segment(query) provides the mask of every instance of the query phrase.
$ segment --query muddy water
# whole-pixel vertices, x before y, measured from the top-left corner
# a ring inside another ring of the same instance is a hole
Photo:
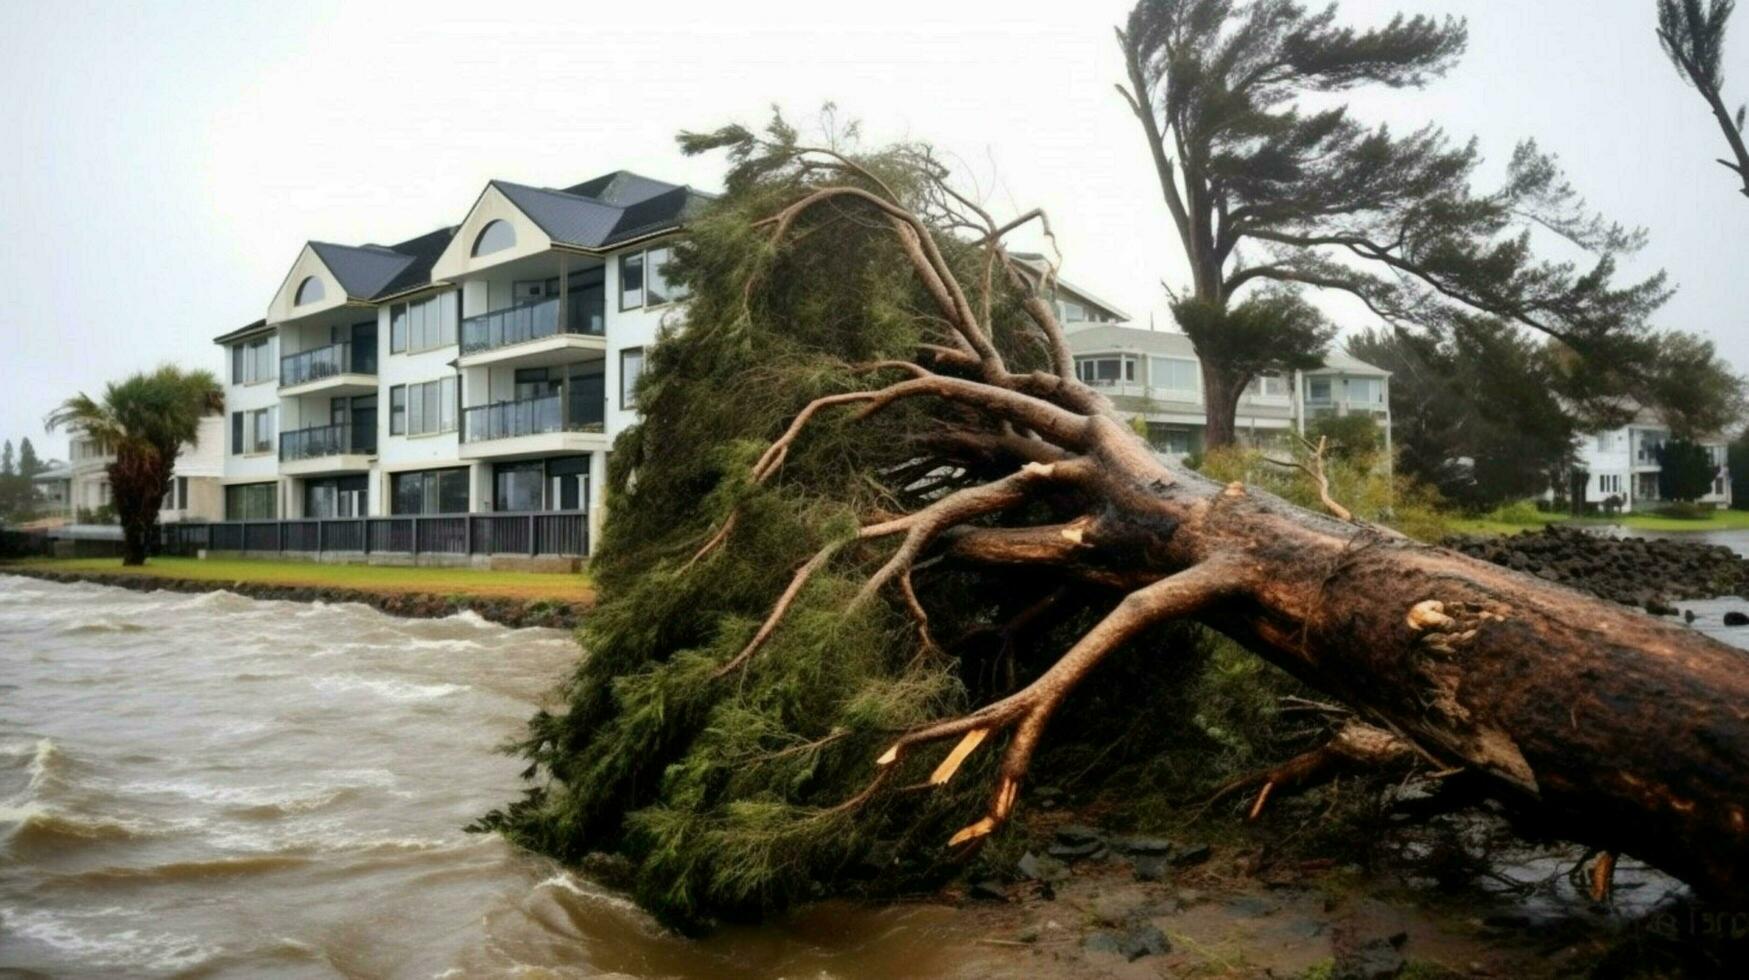
[[[517,761],[497,753],[577,655],[570,636],[557,631],[505,629],[465,615],[442,620],[396,620],[362,606],[259,602],[223,592],[196,596],[57,584],[0,575],[0,973],[29,975],[344,976],[804,976],[979,975],[985,966],[948,909],[922,907],[863,910],[829,906],[761,929],[730,930],[698,943],[665,935],[622,899],[489,836],[463,834],[465,823],[520,790]]]

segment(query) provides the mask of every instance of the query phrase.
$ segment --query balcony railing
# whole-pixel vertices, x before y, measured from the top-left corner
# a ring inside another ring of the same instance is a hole
[[[345,373],[372,375],[376,373],[374,351],[360,348],[355,352],[351,342],[340,342],[321,347],[283,356],[279,378],[281,387],[293,386]]]
[[[336,424],[281,432],[279,457],[282,462],[352,454],[374,454],[376,450],[376,426],[356,427],[349,424]]]
[[[585,510],[482,513],[252,521],[180,522],[161,527],[163,548],[166,554],[192,555],[201,550],[308,554],[509,555],[580,557],[588,555],[588,522]]]
[[[561,328],[558,298],[544,299],[462,319],[460,348],[463,355],[491,350],[562,334],[601,336],[604,332],[604,299],[588,302],[582,293],[573,293],[566,310],[565,323]]]
[[[469,443],[524,436],[568,431],[587,432],[603,432],[605,399],[574,397],[567,391],[542,396],[464,408],[462,440]]]

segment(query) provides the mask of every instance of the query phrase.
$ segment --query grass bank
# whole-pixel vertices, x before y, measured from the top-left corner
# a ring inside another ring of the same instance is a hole
[[[1638,530],[1673,532],[1696,532],[1749,529],[1749,511],[1735,510],[1718,510],[1696,518],[1649,513],[1636,513],[1609,518],[1597,517],[1575,517],[1567,514],[1538,512],[1533,509],[1511,506],[1473,517],[1453,516],[1447,520],[1453,533],[1496,535],[1538,529],[1557,523],[1584,526],[1618,526]]]
[[[89,575],[153,577],[227,585],[241,583],[269,586],[348,590],[387,595],[422,594],[530,601],[545,600],[584,605],[593,603],[593,589],[586,575],[448,568],[326,564],[247,559],[207,560],[159,556],[140,567],[124,568],[116,558],[30,559],[0,563],[0,573],[13,570]]]

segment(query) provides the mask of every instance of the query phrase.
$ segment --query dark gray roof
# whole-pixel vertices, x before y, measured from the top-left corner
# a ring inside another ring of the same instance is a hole
[[[214,338],[214,343],[225,344],[240,340],[255,334],[264,332],[268,330],[264,317],[246,325]]]
[[[539,188],[502,181],[491,182],[554,241],[589,248],[602,248],[678,225],[694,213],[706,198],[684,186],[665,183],[624,171],[618,171],[563,190]]]
[[[533,187],[495,180],[491,182],[557,243],[600,249],[675,226],[696,213],[710,197],[686,187],[619,170],[561,190]],[[371,244],[353,246],[313,241],[309,244],[340,283],[349,300],[375,300],[410,292],[430,284],[430,270],[454,237],[455,227],[445,227],[390,246]],[[214,339],[219,343],[231,342],[265,329],[265,321],[258,321]]]
[[[308,244],[332,273],[349,299],[367,300],[376,295],[413,261],[412,257],[382,246],[350,246],[313,241]]]
[[[591,198],[616,207],[627,207],[676,189],[678,185],[652,179],[624,170],[618,170],[564,189],[566,193]]]

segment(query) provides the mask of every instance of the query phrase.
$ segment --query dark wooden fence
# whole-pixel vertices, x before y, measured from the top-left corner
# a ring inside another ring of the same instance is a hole
[[[480,555],[511,555],[581,557],[588,555],[588,531],[586,511],[564,511],[215,522],[184,522],[162,525],[162,547],[166,554],[191,555],[199,550],[247,552]]]

